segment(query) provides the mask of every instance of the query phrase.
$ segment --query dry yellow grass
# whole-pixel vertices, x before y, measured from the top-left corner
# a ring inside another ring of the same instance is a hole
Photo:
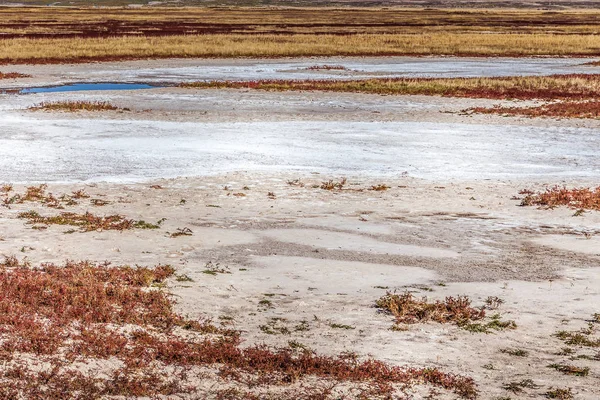
[[[535,56],[600,55],[600,36],[590,35],[518,34],[460,34],[435,33],[431,34],[363,34],[348,36],[324,35],[207,35],[148,37],[90,38],[49,39],[14,39],[0,40],[0,63],[74,62],[128,59],[161,58],[220,57],[224,58],[251,57],[332,56],[338,55],[359,56],[410,55],[508,56]]]
[[[258,57],[427,55],[489,56],[600,56],[600,10],[557,11],[489,9],[485,10],[348,8],[162,8],[155,9],[83,8],[32,8],[0,8],[0,63],[71,62],[178,57]]]

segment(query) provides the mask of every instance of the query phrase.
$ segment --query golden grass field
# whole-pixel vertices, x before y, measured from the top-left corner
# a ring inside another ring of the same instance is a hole
[[[42,8],[0,8],[0,63],[54,63],[177,57],[220,57],[224,58],[251,57],[435,55],[481,56],[600,56],[600,11],[470,10],[364,9],[215,9],[203,8],[153,9],[52,9],[51,13]]]
[[[0,63],[42,63],[99,61],[162,58],[189,58],[200,57],[213,58],[331,56],[451,55],[467,56],[600,56],[600,36],[590,35],[498,34],[456,34],[439,33],[414,35],[398,34],[361,34],[349,36],[323,35],[213,35],[146,37],[42,39],[10,39],[0,41]]]

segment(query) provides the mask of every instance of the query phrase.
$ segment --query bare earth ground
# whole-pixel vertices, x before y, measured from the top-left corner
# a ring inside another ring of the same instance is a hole
[[[542,162],[539,157],[544,151],[535,140],[518,142],[532,154],[522,164],[542,165],[528,173],[508,173],[499,166],[486,165],[478,179],[436,173],[410,174],[378,172],[379,158],[361,158],[365,172],[321,169],[307,157],[306,165],[257,167],[223,173],[209,168],[200,176],[160,179],[151,175],[132,183],[123,183],[117,169],[89,168],[88,182],[77,182],[76,175],[56,177],[48,190],[56,195],[83,188],[92,197],[110,202],[103,208],[84,203],[66,210],[107,215],[116,213],[153,223],[166,217],[159,230],[112,231],[64,234],[70,227],[54,226],[36,231],[16,214],[33,209],[44,215],[54,215],[57,211],[32,203],[0,208],[0,255],[26,257],[34,263],[86,260],[145,265],[170,264],[193,281],[168,283],[182,313],[194,317],[209,317],[241,331],[246,344],[284,345],[293,340],[324,354],[352,351],[397,365],[432,366],[475,378],[483,399],[512,398],[542,398],[549,388],[572,388],[576,399],[600,399],[600,361],[570,358],[580,355],[592,356],[599,350],[574,346],[575,355],[557,355],[566,344],[552,335],[561,330],[578,331],[600,310],[600,213],[588,212],[576,217],[571,209],[544,210],[519,206],[520,189],[542,190],[549,185],[597,186],[598,165],[586,158],[586,149],[597,145],[598,122],[517,119],[488,116],[467,117],[458,113],[462,108],[498,102],[457,99],[326,94],[201,91],[167,88],[147,91],[1,96],[0,109],[6,146],[29,145],[36,126],[47,126],[54,136],[61,129],[76,142],[84,139],[93,150],[96,142],[84,136],[92,126],[121,121],[145,121],[150,131],[163,122],[187,122],[191,133],[232,122],[316,122],[313,129],[319,133],[318,122],[369,122],[375,130],[381,122],[449,124],[448,143],[453,143],[454,130],[485,125],[506,132],[507,142],[525,132],[537,132],[555,142],[565,135],[572,144],[558,170],[545,171],[542,163],[560,159],[554,153]],[[404,331],[392,331],[393,318],[374,309],[374,302],[387,291],[402,293],[408,291],[433,299],[467,294],[478,307],[491,295],[505,300],[498,310],[502,318],[516,321],[518,328],[489,334],[468,332],[452,325],[417,324]],[[24,108],[39,101],[66,99],[103,99],[133,110],[127,113],[34,113]],[[591,368],[587,377],[568,376],[547,367],[557,362]],[[507,392],[502,386],[530,378],[537,386],[518,393]],[[35,171],[15,158],[22,182],[14,187],[21,192]],[[329,191],[319,188],[323,180],[349,178],[344,190]],[[447,157],[474,157],[478,150],[447,146]],[[349,163],[355,147],[368,147],[372,139],[366,136],[363,142],[341,144]],[[128,133],[124,125],[111,125],[101,134],[113,139]],[[230,273],[204,274],[208,262],[224,268]],[[529,356],[519,357],[500,352],[504,348],[526,350]],[[193,235],[170,238],[170,233],[189,227]],[[245,147],[244,135],[258,129],[249,124],[248,132],[240,130],[238,146]],[[475,141],[485,141],[487,132],[468,131]],[[390,186],[386,191],[367,190],[378,183]],[[401,146],[394,143],[395,156],[402,163]],[[227,165],[229,148],[218,161]],[[65,151],[53,163],[69,157]],[[78,153],[85,165],[86,153]],[[294,330],[301,323],[306,329]]]

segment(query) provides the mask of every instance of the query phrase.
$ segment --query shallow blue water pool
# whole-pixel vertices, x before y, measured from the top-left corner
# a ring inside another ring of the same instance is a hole
[[[76,84],[71,84],[46,87],[36,87],[21,89],[19,92],[20,94],[37,93],[70,92],[80,91],[119,90],[134,90],[158,88],[159,86],[137,83],[78,83]]]

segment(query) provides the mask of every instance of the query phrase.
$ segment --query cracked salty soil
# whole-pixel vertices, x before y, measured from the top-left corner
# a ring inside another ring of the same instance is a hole
[[[197,318],[207,317],[240,330],[246,344],[284,345],[293,340],[324,354],[353,351],[398,365],[433,366],[475,378],[484,399],[541,397],[550,387],[572,388],[578,399],[596,399],[599,395],[600,361],[569,358],[579,355],[593,356],[596,349],[575,347],[575,355],[557,356],[565,344],[552,335],[560,330],[577,331],[599,310],[600,278],[596,270],[600,259],[600,215],[591,212],[575,218],[569,209],[542,210],[520,206],[516,196],[523,182],[465,182],[440,185],[412,178],[376,180],[350,176],[344,190],[329,191],[314,187],[334,176],[303,174],[234,173],[212,177],[152,181],[163,189],[150,188],[151,183],[123,184],[52,184],[48,190],[56,195],[83,188],[93,198],[109,202],[100,208],[85,201],[64,210],[102,215],[118,214],[152,223],[167,218],[159,229],[64,234],[70,227],[53,226],[37,231],[16,216],[20,212],[33,209],[46,216],[59,212],[34,202],[0,208],[2,231],[0,254],[29,258],[33,263],[83,259],[145,265],[168,263],[193,281],[168,283],[181,312]],[[387,291],[403,293],[407,290],[430,299],[442,299],[446,296],[468,295],[478,307],[491,295],[505,300],[497,312],[518,324],[517,329],[490,333],[471,333],[452,325],[431,323],[411,325],[406,331],[390,331],[394,318],[376,310],[373,303]],[[567,376],[546,366],[557,362],[591,368],[587,377]],[[537,387],[510,394],[502,386],[531,378]],[[230,273],[204,274],[208,261]],[[500,351],[505,348],[526,350],[527,357],[513,356]],[[170,237],[179,227],[192,229],[192,236]],[[385,191],[363,190],[381,182],[391,187]],[[304,187],[287,183],[298,177]],[[530,184],[528,189],[542,189],[542,184]]]

